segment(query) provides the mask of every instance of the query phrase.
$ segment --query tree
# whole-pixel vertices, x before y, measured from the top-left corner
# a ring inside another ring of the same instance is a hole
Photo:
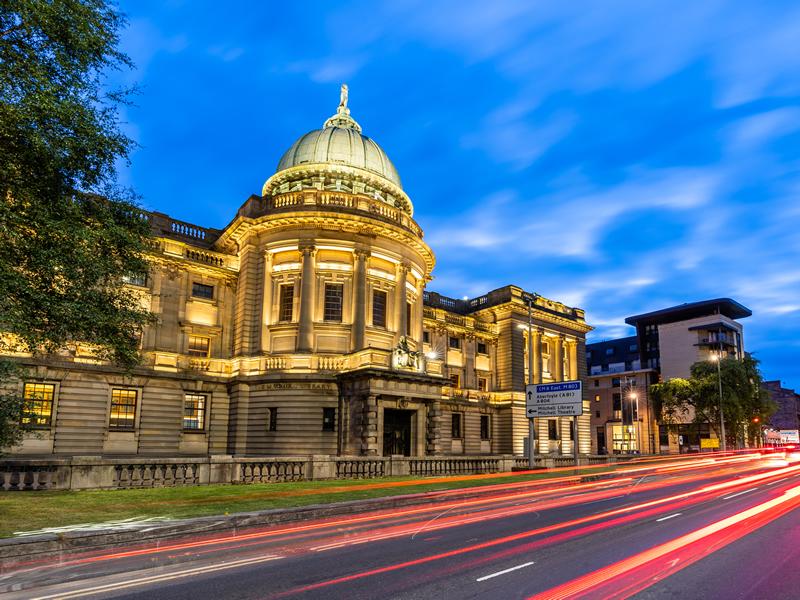
[[[651,392],[657,413],[661,414],[663,422],[667,424],[686,421],[686,417],[693,415],[691,422],[696,424],[708,423],[720,437],[720,405],[719,382],[720,376],[722,381],[722,405],[726,427],[726,437],[737,444],[744,437],[753,442],[760,434],[760,424],[766,421],[776,408],[762,388],[763,379],[759,370],[757,360],[748,355],[742,360],[726,358],[719,363],[719,374],[715,363],[708,361],[697,362],[691,368],[691,376],[687,379],[675,378],[651,387]]]
[[[128,368],[138,362],[138,337],[149,316],[134,292],[121,286],[121,276],[147,271],[146,255],[151,231],[131,192],[116,184],[116,162],[127,161],[133,143],[119,127],[119,106],[127,101],[128,91],[107,90],[108,70],[130,68],[130,60],[117,49],[120,28],[125,24],[122,15],[103,0],[0,0],[0,257],[0,352],[54,353],[78,342],[92,344],[98,355]],[[19,422],[5,410],[0,428]]]

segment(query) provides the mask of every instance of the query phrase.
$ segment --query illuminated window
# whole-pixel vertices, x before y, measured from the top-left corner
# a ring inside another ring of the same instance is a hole
[[[462,413],[451,413],[451,437],[455,439],[461,439],[463,436],[462,423],[463,417]]]
[[[481,440],[490,440],[490,415],[480,415],[480,430]]]
[[[192,296],[194,297],[208,299],[213,299],[214,295],[214,286],[200,283],[196,282],[193,282],[192,287]]]
[[[452,388],[453,387],[458,388],[460,387],[460,378],[459,374],[451,374],[449,378],[451,383]]]
[[[135,426],[135,422],[138,394],[137,390],[123,389],[112,389],[109,428],[114,429],[133,429]]]
[[[331,322],[342,322],[343,284],[325,284],[324,319],[324,321]]]
[[[336,430],[336,408],[330,407],[323,407],[322,430],[323,431],[331,432]]]
[[[279,314],[278,318],[279,322],[292,322],[293,316],[294,284],[280,285],[279,302]]]
[[[482,377],[478,377],[478,389],[485,392],[488,391],[488,382],[487,378]]]
[[[188,345],[187,354],[194,356],[206,357],[209,355],[210,343],[210,338],[201,336],[189,335],[188,340]]]
[[[186,393],[184,399],[183,429],[188,430],[203,430],[205,427],[205,420],[207,396],[202,394]]]
[[[24,407],[22,422],[25,425],[33,427],[47,427],[51,425],[52,419],[53,404],[55,389],[55,385],[51,384],[37,383],[25,383],[23,391]]]
[[[372,322],[373,326],[382,328],[386,328],[386,314],[387,294],[385,291],[377,290],[373,290]]]
[[[594,399],[595,399],[595,402],[599,402],[600,400],[600,396],[601,395],[597,394]]]

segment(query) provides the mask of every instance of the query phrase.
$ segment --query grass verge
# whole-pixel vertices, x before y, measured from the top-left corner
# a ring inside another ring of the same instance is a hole
[[[577,474],[593,474],[612,470],[616,467],[605,467],[601,469],[543,471],[510,475],[501,474],[422,479],[409,477],[354,480],[334,480],[242,485],[215,485],[187,487],[117,490],[29,492],[7,492],[0,495],[0,537],[12,537],[15,533],[81,524],[93,524],[125,519],[155,517],[184,518],[320,504],[407,494],[519,482]]]

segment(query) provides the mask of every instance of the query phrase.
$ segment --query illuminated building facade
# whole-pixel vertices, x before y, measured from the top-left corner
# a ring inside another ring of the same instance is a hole
[[[533,308],[534,374],[526,373],[527,306],[521,289],[511,285],[470,300],[455,300],[426,291],[436,260],[413,216],[413,206],[390,159],[350,115],[345,86],[339,106],[323,127],[303,135],[287,150],[260,193],[247,199],[226,228],[217,230],[179,221],[159,213],[148,213],[157,242],[148,273],[132,274],[124,280],[158,318],[142,335],[143,364],[128,374],[95,359],[90,348],[77,344],[48,359],[19,358],[34,369],[20,387],[36,414],[37,435],[29,435],[12,455],[355,455],[360,456],[522,453],[527,430],[523,387],[529,379],[546,382],[585,377],[585,323],[583,311],[537,296]],[[538,423],[539,452],[571,454],[574,435],[568,421]],[[579,420],[579,451],[589,453],[589,414]]]

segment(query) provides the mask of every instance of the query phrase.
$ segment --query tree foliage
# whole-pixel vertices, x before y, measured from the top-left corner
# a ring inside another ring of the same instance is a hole
[[[124,17],[103,0],[0,0],[0,226],[0,331],[7,333],[0,341],[0,350],[51,354],[77,342],[91,343],[102,357],[129,367],[137,363],[138,334],[149,317],[134,292],[121,286],[121,275],[145,271],[150,229],[131,193],[116,184],[116,164],[127,159],[133,143],[119,127],[119,109],[128,93],[107,89],[108,70],[130,68],[130,61],[117,47]]]
[[[722,382],[722,406],[726,429],[726,438],[734,442],[744,436],[751,440],[756,439],[760,432],[760,424],[766,422],[776,408],[762,388],[763,379],[758,367],[758,361],[749,355],[742,360],[727,358],[722,360],[718,367],[716,363],[708,361],[697,362],[691,368],[691,376],[687,379],[675,378],[651,387],[651,392],[657,413],[661,413],[662,421],[667,424],[690,421],[696,423],[708,423],[720,436],[720,378]]]

